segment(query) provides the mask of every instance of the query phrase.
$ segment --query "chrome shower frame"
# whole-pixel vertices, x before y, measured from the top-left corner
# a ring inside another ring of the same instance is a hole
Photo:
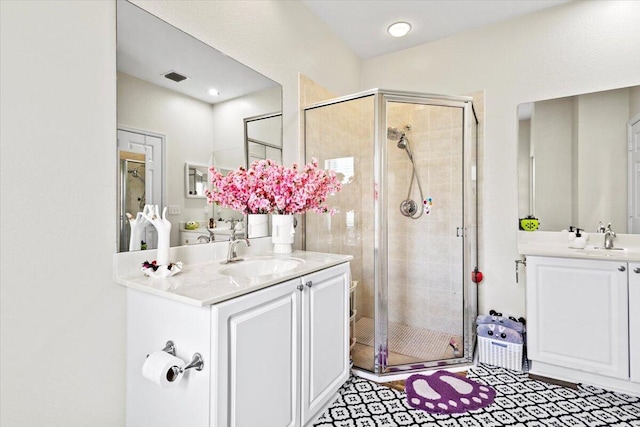
[[[471,97],[428,94],[381,89],[373,89],[313,104],[303,108],[303,123],[306,129],[306,111],[367,97],[374,96],[374,153],[373,164],[374,184],[378,190],[378,197],[373,200],[374,219],[374,272],[373,276],[375,329],[374,340],[374,372],[353,367],[354,373],[376,381],[386,381],[405,377],[412,373],[432,369],[452,368],[466,366],[472,364],[476,339],[475,328],[475,320],[477,316],[477,285],[471,281],[471,274],[478,266],[477,190],[474,186],[477,168],[477,129],[478,123]],[[395,365],[392,372],[386,364],[386,356],[388,341],[388,261],[387,187],[388,177],[387,168],[388,150],[386,114],[388,102],[396,102],[461,108],[463,112],[463,142],[462,171],[463,222],[457,229],[463,232],[457,236],[463,238],[463,328],[464,352],[461,357],[446,360],[443,366],[443,361],[425,362],[418,368],[408,365]],[[306,249],[306,225],[303,219],[302,245]],[[302,149],[302,157],[306,160],[306,135]],[[475,156],[471,153],[475,143]],[[472,138],[475,128],[475,142]]]

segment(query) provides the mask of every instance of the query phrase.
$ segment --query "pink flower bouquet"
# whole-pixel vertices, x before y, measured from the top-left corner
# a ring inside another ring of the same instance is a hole
[[[290,168],[275,164],[271,159],[254,161],[248,169],[241,167],[224,176],[213,167],[209,167],[210,175],[210,181],[214,189],[205,191],[206,196],[209,204],[216,203],[223,207],[230,208],[248,214],[299,214],[309,211],[334,214],[336,209],[330,209],[323,204],[328,196],[335,193],[341,189],[341,183],[334,171],[320,169],[316,159],[300,168],[294,163]]]

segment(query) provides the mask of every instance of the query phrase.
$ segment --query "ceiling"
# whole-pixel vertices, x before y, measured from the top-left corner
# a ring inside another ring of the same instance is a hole
[[[405,49],[520,16],[565,3],[572,0],[396,0],[301,0],[311,11],[322,20],[361,58],[369,58]],[[400,38],[390,37],[386,31],[389,25],[398,21],[406,21],[413,27],[407,36]]]
[[[405,49],[411,47],[564,3],[571,0],[363,0],[301,0],[305,5],[331,28],[360,58],[367,58]],[[117,70],[147,81],[213,104],[276,86],[274,82],[132,4],[126,1],[117,1]],[[390,24],[402,19],[412,24],[412,30],[405,38],[395,38],[388,35],[385,30]],[[166,79],[163,75],[170,71],[174,71],[190,78],[179,83]],[[215,97],[208,94],[210,87],[220,90],[220,95]]]

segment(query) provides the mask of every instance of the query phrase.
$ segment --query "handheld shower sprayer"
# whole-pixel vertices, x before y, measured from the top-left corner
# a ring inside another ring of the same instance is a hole
[[[392,141],[397,141],[397,147],[404,150],[407,154],[412,166],[412,174],[406,199],[401,202],[400,207],[400,211],[403,215],[412,219],[417,219],[421,217],[424,212],[422,208],[422,203],[424,199],[423,193],[410,147],[408,138],[406,136],[406,132],[411,130],[411,125],[406,125],[404,131],[392,127],[388,127],[387,138]],[[420,200],[420,204],[410,198],[413,184],[415,178],[419,190]]]

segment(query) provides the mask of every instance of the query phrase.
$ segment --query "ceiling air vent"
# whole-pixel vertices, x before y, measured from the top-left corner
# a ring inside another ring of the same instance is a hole
[[[170,71],[163,76],[168,79],[178,83],[188,79],[188,77],[182,75],[174,71]]]

